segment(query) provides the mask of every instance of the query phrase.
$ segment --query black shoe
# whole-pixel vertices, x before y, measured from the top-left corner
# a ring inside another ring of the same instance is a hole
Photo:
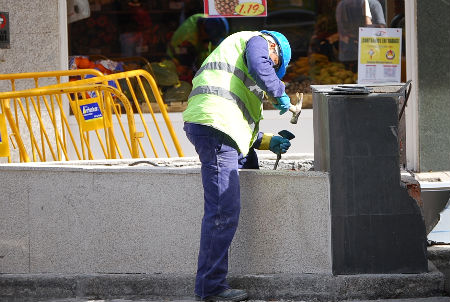
[[[228,289],[216,295],[207,297],[203,299],[203,301],[211,302],[220,301],[231,301],[236,302],[245,300],[248,298],[248,294],[245,290],[235,289]],[[202,300],[199,296],[196,296],[196,300]]]

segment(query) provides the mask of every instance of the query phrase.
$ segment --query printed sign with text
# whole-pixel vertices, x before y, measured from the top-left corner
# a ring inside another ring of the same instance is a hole
[[[220,16],[225,17],[263,17],[267,16],[267,4],[266,0],[204,0],[204,10],[207,15],[211,17],[216,17]]]
[[[80,100],[78,102],[78,109],[79,113],[77,117],[82,127],[83,131],[90,131],[104,128],[106,123],[106,127],[110,125],[109,119],[105,119],[99,104],[102,104],[100,97],[94,97],[96,98],[91,98]]]
[[[402,28],[359,28],[358,70],[358,83],[377,83],[400,82],[401,76],[401,60]]]

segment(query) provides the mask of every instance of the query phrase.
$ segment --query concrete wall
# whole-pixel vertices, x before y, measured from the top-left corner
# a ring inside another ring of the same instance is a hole
[[[0,0],[0,11],[8,12],[10,21],[10,49],[0,49],[0,73],[14,73],[43,71],[67,69],[67,49],[67,45],[61,43],[67,36],[66,32],[67,28],[66,24],[62,24],[60,19],[61,11],[64,13],[66,8],[65,0],[44,0],[40,1],[18,0]],[[10,90],[9,85],[0,82],[0,91],[6,91]]]
[[[2,197],[0,201],[0,273],[163,273],[194,274],[196,270],[200,225],[203,208],[203,193],[199,168],[164,168],[140,165],[131,167],[125,162],[109,161],[110,166],[99,166],[92,162],[90,166],[45,164],[22,164],[0,165]],[[327,173],[272,170],[241,170],[242,204],[240,226],[230,251],[230,273],[245,274],[302,273],[331,273],[329,189]]]
[[[417,0],[417,36],[418,69],[419,81],[418,85],[419,91],[419,167],[421,172],[450,170],[450,136],[447,131],[450,127],[450,108],[449,104],[450,90],[450,21],[448,17],[450,13],[450,5],[448,1],[439,1]]]

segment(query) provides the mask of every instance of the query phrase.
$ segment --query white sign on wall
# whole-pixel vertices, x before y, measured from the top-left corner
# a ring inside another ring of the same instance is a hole
[[[358,68],[358,83],[368,84],[369,83],[401,82],[401,56],[402,32],[402,28],[366,28],[361,27],[359,30]]]

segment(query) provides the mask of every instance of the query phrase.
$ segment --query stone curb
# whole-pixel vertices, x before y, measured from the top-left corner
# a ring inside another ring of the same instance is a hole
[[[413,298],[439,296],[444,294],[444,276],[431,265],[433,269],[429,273],[417,274],[397,274],[349,275],[334,276],[326,274],[289,274],[230,276],[229,281],[232,286],[247,289],[251,299],[271,300],[280,299],[315,301],[336,301],[358,299]],[[164,297],[164,299],[180,297],[193,297],[194,275],[101,274],[1,274],[0,279],[0,300],[7,299],[27,298],[42,299],[81,297],[107,298],[148,297]]]

